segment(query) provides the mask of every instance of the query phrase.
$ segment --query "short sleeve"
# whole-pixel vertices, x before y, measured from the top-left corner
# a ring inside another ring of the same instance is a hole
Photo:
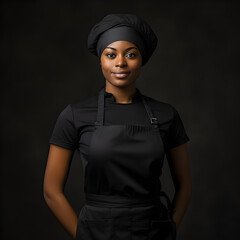
[[[176,147],[189,141],[190,140],[185,130],[183,123],[177,110],[173,107],[172,106],[173,114],[173,118],[170,125],[167,136],[168,141],[168,145],[169,149],[175,147]]]
[[[73,118],[73,115],[71,105],[69,104],[60,114],[58,117],[53,130],[52,134],[50,138],[49,143],[65,148],[69,149],[74,150],[77,148],[77,144],[78,142],[76,130]]]

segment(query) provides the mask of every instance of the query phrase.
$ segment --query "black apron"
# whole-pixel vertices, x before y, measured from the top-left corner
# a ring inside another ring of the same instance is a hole
[[[97,119],[95,123],[95,129],[91,139],[88,161],[85,172],[85,178],[86,188],[85,195],[86,201],[79,214],[76,236],[76,240],[171,240],[176,239],[176,228],[175,224],[171,218],[170,212],[171,204],[167,195],[160,190],[161,185],[159,179],[164,158],[165,153],[163,143],[161,137],[157,119],[153,117],[152,112],[148,106],[144,97],[140,92],[141,98],[149,118],[151,124],[146,126],[140,125],[131,125],[127,124],[123,125],[104,125],[104,105],[105,101],[104,96],[105,85],[99,92]],[[167,206],[161,202],[160,197],[165,197],[167,201]]]

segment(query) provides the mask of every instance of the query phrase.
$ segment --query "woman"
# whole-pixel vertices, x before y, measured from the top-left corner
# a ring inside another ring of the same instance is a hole
[[[136,81],[144,64],[149,60],[157,45],[157,38],[151,28],[144,20],[133,14],[109,14],[93,27],[88,37],[88,50],[99,57],[103,75],[106,81],[104,86],[94,95],[74,104],[69,104],[61,113],[56,123],[50,142],[50,147],[44,182],[44,196],[48,205],[63,226],[74,239],[90,240],[131,239],[139,240],[143,239],[156,240],[176,239],[176,231],[182,219],[188,205],[191,193],[191,182],[189,162],[186,144],[189,140],[177,110],[169,104],[158,101],[142,94],[136,86]],[[86,201],[78,217],[64,195],[64,185],[66,181],[73,153],[77,149],[83,164],[84,176],[84,188]],[[168,159],[176,191],[172,204],[167,196],[161,189],[159,178],[165,154]],[[167,205],[160,201],[165,197],[167,201]]]

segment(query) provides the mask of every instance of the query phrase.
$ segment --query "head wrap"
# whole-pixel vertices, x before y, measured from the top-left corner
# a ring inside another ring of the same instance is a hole
[[[141,56],[144,56],[145,54],[144,50],[145,50],[144,44],[140,35],[132,28],[124,26],[120,26],[122,27],[118,27],[112,28],[101,34],[97,43],[96,50],[99,57],[100,57],[105,48],[111,43],[117,41],[127,41],[131,42],[137,46],[141,54]]]
[[[93,26],[88,36],[88,41],[87,45],[89,51],[100,58],[103,51],[110,43],[117,41],[127,41],[131,42],[137,46],[142,56],[142,66],[146,63],[152,55],[157,45],[158,40],[155,34],[151,28],[144,20],[137,16],[133,14],[108,14],[99,22]]]

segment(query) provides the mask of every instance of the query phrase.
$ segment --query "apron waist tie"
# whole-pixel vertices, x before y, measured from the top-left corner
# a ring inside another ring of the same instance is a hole
[[[154,196],[148,197],[150,196],[143,197],[145,196],[137,197],[129,197],[113,195],[104,195],[89,193],[85,193],[85,203],[88,205],[99,207],[129,207],[133,206],[135,207],[148,206],[152,205],[161,204],[160,197],[161,196],[163,196],[167,197],[167,204],[169,205],[168,199],[170,201],[165,193],[161,192],[160,196]]]

